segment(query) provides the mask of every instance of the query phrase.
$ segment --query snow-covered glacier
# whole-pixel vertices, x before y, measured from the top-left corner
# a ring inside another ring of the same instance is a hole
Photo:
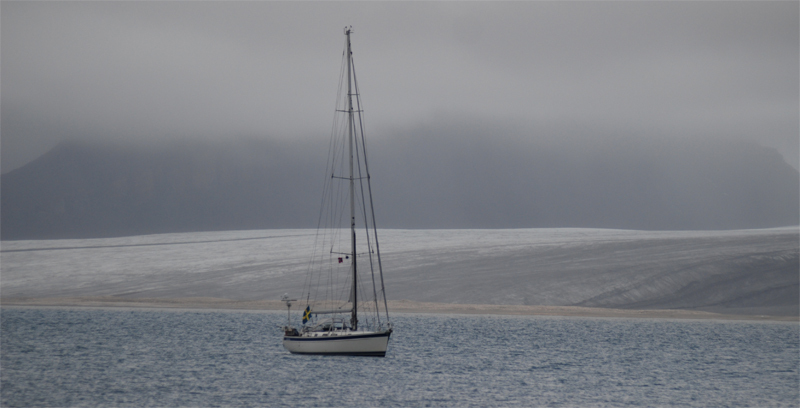
[[[379,230],[388,299],[471,304],[549,305],[644,309],[688,309],[744,314],[798,315],[800,292],[800,231],[797,226],[771,229],[720,231],[642,231],[593,229]],[[3,241],[0,250],[0,298],[29,298],[102,296],[145,298],[211,297],[243,300],[278,299],[284,293],[300,295],[315,236],[315,230],[288,229],[166,234],[100,239],[21,241]]]

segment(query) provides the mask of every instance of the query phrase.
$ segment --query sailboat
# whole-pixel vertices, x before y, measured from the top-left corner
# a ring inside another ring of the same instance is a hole
[[[298,299],[290,299],[287,294],[282,299],[287,305],[287,322],[284,329],[283,345],[290,352],[296,354],[385,356],[393,329],[389,317],[372,195],[364,132],[363,112],[351,47],[352,27],[345,27],[344,32],[346,41],[343,55],[336,109],[325,176],[325,183],[314,246],[304,288],[305,306],[301,325],[293,325],[291,319],[291,305]],[[342,92],[346,82],[346,94]]]

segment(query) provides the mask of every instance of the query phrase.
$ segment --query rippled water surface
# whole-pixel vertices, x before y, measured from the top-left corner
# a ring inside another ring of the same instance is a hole
[[[151,310],[2,308],[1,314],[0,404],[4,406],[210,406],[484,406],[799,406],[800,327],[793,323],[770,323],[560,318],[537,317],[394,315],[395,329],[386,358],[294,356],[283,350],[278,326],[285,321],[285,313],[266,313]]]

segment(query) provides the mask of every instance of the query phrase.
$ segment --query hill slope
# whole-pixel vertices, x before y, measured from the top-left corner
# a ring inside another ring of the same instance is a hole
[[[559,143],[472,138],[443,134],[434,137],[424,131],[405,137],[379,140],[369,147],[379,226],[399,228],[480,228],[575,227],[674,230],[765,228],[800,224],[800,175],[773,150],[746,143],[677,141],[643,143],[621,138],[578,146]],[[172,232],[275,228],[314,227],[325,169],[325,145],[240,139],[227,142],[188,142],[149,147],[64,143],[30,164],[2,176],[1,232],[3,240],[103,237]]]

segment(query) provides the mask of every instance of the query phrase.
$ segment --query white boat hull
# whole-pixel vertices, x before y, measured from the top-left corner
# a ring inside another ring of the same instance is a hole
[[[341,355],[368,356],[385,357],[391,330],[381,332],[321,333],[308,333],[296,336],[284,336],[283,343],[284,347],[293,354]]]

